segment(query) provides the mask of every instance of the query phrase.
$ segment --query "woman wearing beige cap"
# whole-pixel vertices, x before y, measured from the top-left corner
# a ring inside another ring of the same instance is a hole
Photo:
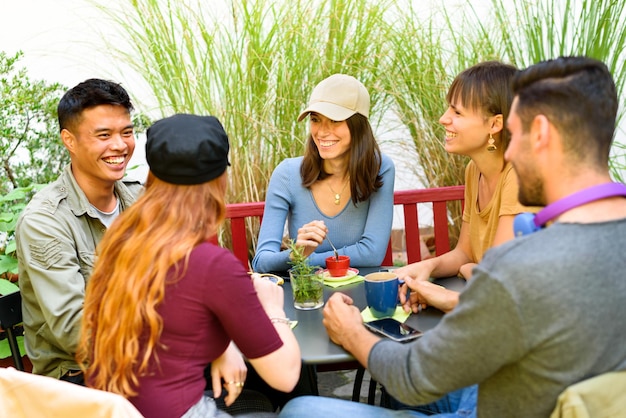
[[[288,236],[304,249],[310,264],[325,267],[325,258],[334,255],[326,234],[341,254],[349,256],[353,267],[379,266],[383,260],[391,232],[393,212],[393,196],[395,169],[392,160],[380,151],[368,120],[370,103],[369,93],[362,83],[352,76],[335,73],[318,84],[314,89],[307,107],[298,117],[299,122],[308,115],[310,132],[304,156],[285,160],[276,167],[267,190],[266,203],[256,254],[252,263],[253,269],[258,272],[285,271],[289,268],[290,251],[281,248],[285,223],[288,219]]]
[[[85,370],[86,381],[89,386],[121,394],[129,399],[145,417],[217,417],[230,416],[217,409],[214,399],[204,394],[206,383],[204,369],[211,364],[213,394],[218,398],[223,388],[228,392],[224,402],[229,406],[242,392],[248,370],[234,344],[269,385],[282,391],[291,391],[299,379],[301,362],[300,350],[284,312],[283,289],[268,280],[250,280],[246,270],[230,251],[208,242],[224,219],[229,143],[221,124],[215,117],[178,114],[158,121],[147,131],[146,157],[150,170],[145,193],[111,225],[98,248],[98,258],[86,290],[81,341],[77,359]]]

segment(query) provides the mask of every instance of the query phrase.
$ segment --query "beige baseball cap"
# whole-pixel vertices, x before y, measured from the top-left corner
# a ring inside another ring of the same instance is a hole
[[[363,84],[358,80],[351,76],[343,74],[334,74],[320,82],[314,89],[311,95],[307,108],[301,112],[297,120],[300,121],[312,112],[318,113],[334,121],[342,121],[347,119],[357,113],[369,118],[370,97],[367,90]]]

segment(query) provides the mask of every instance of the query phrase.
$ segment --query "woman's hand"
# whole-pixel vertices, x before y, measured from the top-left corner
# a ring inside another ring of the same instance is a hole
[[[473,268],[478,264],[474,263],[467,263],[463,265],[462,265],[459,270],[459,276],[465,279],[465,280],[469,280],[471,277]]]
[[[304,248],[304,255],[308,257],[322,243],[326,236],[328,230],[324,222],[316,220],[308,223],[299,228],[296,240],[296,245]]]
[[[215,398],[219,398],[222,393],[222,378],[228,394],[224,400],[226,405],[229,406],[233,403],[242,391],[247,374],[247,367],[242,355],[236,347],[232,341],[221,356],[214,360],[211,365],[211,372],[213,392]]]
[[[392,271],[397,275],[397,276],[400,281],[406,281],[407,278],[409,278],[420,281],[428,281],[433,270],[431,262],[427,261],[420,261],[399,268]]]
[[[262,277],[256,273],[253,273],[251,278],[258,298],[264,310],[269,317],[284,317],[284,289],[270,280],[266,277]]]

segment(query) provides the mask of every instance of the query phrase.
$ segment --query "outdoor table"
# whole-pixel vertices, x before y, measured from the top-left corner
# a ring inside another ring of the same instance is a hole
[[[357,361],[352,355],[331,341],[322,322],[323,317],[322,312],[324,307],[312,310],[299,310],[294,308],[291,282],[287,279],[283,285],[284,291],[284,309],[287,316],[292,320],[298,320],[297,326],[293,330],[300,347],[302,359],[305,367],[310,367],[311,377],[315,376],[315,368],[320,365],[329,366]],[[418,314],[411,314],[405,322],[414,328],[425,332],[435,327],[443,316],[443,312],[433,307],[429,307]],[[351,297],[354,301],[355,306],[362,310],[367,306],[365,298],[364,282],[333,288],[324,285],[324,301],[327,302],[329,297],[336,292],[341,292]],[[450,289],[460,291],[465,284],[465,280],[457,277],[450,277],[435,280],[434,282]],[[359,268],[359,274],[363,276],[369,273],[387,269],[383,267],[371,267],[369,268]]]
[[[342,348],[331,341],[322,322],[322,308],[311,310],[299,310],[294,308],[291,284],[287,278],[284,284],[284,309],[288,318],[299,321],[294,332],[300,347],[303,362],[309,364],[332,364],[355,360],[353,356]],[[405,323],[424,332],[434,328],[443,316],[443,312],[435,308],[430,307],[417,314],[411,314]],[[325,303],[334,292],[340,292],[349,296],[354,300],[354,304],[361,310],[366,307],[364,282],[353,284],[336,288],[324,286],[324,297]],[[460,291],[465,284],[465,280],[457,277],[435,279],[435,283],[450,289]],[[359,268],[359,274],[363,276],[369,273],[379,271],[384,268],[376,267],[374,268]]]

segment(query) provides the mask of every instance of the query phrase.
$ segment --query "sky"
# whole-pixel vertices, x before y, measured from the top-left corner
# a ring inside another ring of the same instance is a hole
[[[86,2],[79,0],[0,0],[0,49],[10,54],[22,50],[25,54],[20,64],[28,69],[29,75],[33,78],[60,82],[68,86],[74,85],[92,75],[103,75],[106,70],[101,61],[99,52],[93,48],[94,34],[92,27],[98,26],[95,17],[98,12]]]

